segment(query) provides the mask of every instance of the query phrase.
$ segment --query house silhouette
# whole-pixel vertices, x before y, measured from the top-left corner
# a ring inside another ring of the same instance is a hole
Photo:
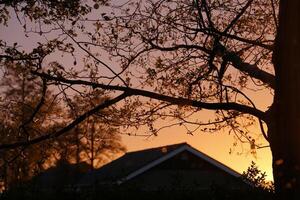
[[[53,167],[33,178],[28,187],[26,186],[20,189],[12,190],[10,194],[16,199],[65,199],[79,200],[88,199],[94,200],[98,199],[109,200],[113,199],[126,200],[144,199],[142,200],[165,199],[179,200],[184,199],[194,200],[199,199],[260,199],[272,199],[271,194],[255,188],[242,178],[241,174],[185,143],[171,145],[131,152],[125,154],[119,158],[105,165],[98,169],[90,170],[90,167],[86,163],[72,164],[62,161],[55,167]],[[26,192],[28,198],[24,198]]]
[[[181,144],[176,144],[127,153],[121,157],[109,163],[98,169],[89,172],[83,176],[78,182],[78,187],[88,187],[98,185],[111,185],[122,187],[133,188],[141,190],[208,190],[214,187],[220,187],[232,190],[244,190],[249,188],[249,184],[241,179],[241,174],[194,148],[186,143],[179,143]]]

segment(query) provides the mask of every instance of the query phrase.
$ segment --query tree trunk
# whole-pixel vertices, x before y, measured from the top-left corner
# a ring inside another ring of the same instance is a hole
[[[273,157],[273,170],[277,199],[287,199],[291,200],[300,199],[300,36],[300,0],[280,0],[279,25],[276,40],[275,50],[273,56],[273,60],[275,68],[276,78],[276,86],[275,90],[274,103],[272,106],[271,117],[268,123],[269,129],[270,144]]]
[[[4,185],[4,190],[6,190],[7,192],[8,188],[8,172],[7,174],[8,170],[8,165],[7,167],[8,164],[6,160],[5,159],[4,168],[4,176],[3,174],[4,178],[4,181],[3,179]]]
[[[80,141],[79,130],[78,126],[75,127],[76,141],[76,163],[78,167],[80,165],[78,165],[80,162]]]
[[[91,151],[91,156],[90,160],[91,164],[90,163],[91,171],[95,170],[94,169],[94,139],[95,127],[95,123],[93,119],[91,121],[90,119],[91,131],[90,129],[91,133],[91,139],[90,137],[91,142],[91,146],[90,153]]]

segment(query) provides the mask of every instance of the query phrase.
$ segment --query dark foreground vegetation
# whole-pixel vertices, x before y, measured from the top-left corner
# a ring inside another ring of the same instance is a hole
[[[8,192],[3,194],[1,199],[10,200],[41,200],[39,199],[48,200],[58,200],[62,199],[67,200],[112,200],[116,199],[121,200],[137,200],[141,199],[145,200],[162,199],[167,199],[178,200],[185,199],[194,200],[198,199],[213,200],[242,199],[249,200],[247,199],[267,200],[273,198],[273,193],[257,189],[243,191],[239,191],[227,190],[224,188],[213,187],[209,190],[204,191],[198,190],[198,191],[186,189],[184,190],[166,190],[162,189],[157,191],[145,191],[134,188],[106,187],[100,187],[90,188],[83,190],[70,189],[68,190],[62,190],[61,188],[57,188],[51,191],[39,191],[38,186],[34,187],[29,185],[21,187],[17,187]]]

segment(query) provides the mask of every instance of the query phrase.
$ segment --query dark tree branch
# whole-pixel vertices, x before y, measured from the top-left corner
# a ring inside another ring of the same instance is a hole
[[[154,44],[151,40],[147,40],[152,47],[161,51],[175,51],[181,49],[195,49],[205,52],[205,53],[210,54],[211,52],[212,51],[202,46],[189,44],[178,44],[174,46],[166,47],[160,46],[156,44]]]
[[[262,42],[275,42],[271,40],[269,41],[261,41],[257,39],[249,39],[237,36],[238,35],[233,35],[229,33],[227,33],[217,30],[216,29],[212,30],[208,28],[193,28],[182,24],[178,24],[176,25],[181,26],[188,30],[199,32],[203,33],[209,36],[216,36],[216,35],[231,39],[242,42],[248,44],[256,46],[272,51],[274,49],[272,44],[267,44]]]
[[[274,21],[276,28],[277,29],[278,29],[278,25],[279,27],[277,17],[276,13],[275,4],[274,0],[271,0],[272,9],[272,13]]]
[[[49,133],[31,140],[26,141],[22,141],[8,144],[1,144],[0,146],[0,150],[3,149],[11,149],[21,147],[25,147],[31,145],[36,144],[40,142],[54,138],[56,138],[64,134],[65,134],[72,129],[78,124],[80,123],[90,116],[96,113],[100,110],[104,109],[124,99],[129,95],[125,92],[118,96],[113,99],[107,100],[88,111],[83,114],[74,120],[68,125],[61,129],[53,133]]]
[[[27,130],[27,125],[31,123],[36,115],[40,110],[45,101],[45,97],[47,89],[47,83],[46,79],[42,78],[42,85],[43,83],[42,90],[42,95],[39,102],[35,108],[34,108],[33,112],[27,120],[23,122],[20,126],[20,130],[21,129],[26,133],[27,137],[28,140],[30,136],[30,135],[28,131]]]
[[[274,89],[275,87],[275,76],[258,68],[257,65],[244,62],[237,53],[229,51],[227,51],[225,47],[219,43],[218,42],[218,46],[224,49],[227,60],[228,61],[232,63],[233,67],[247,74],[252,77],[257,79],[268,85],[272,88]],[[210,55],[214,52],[201,46],[197,45],[189,45],[181,44],[170,47],[163,47],[155,44],[151,41],[148,41],[151,46],[161,51],[174,51],[180,49],[197,49],[206,53]]]
[[[254,0],[249,0],[246,4],[236,16],[225,29],[223,32],[223,33],[227,33],[235,24],[245,12],[249,7],[253,1]]]
[[[33,112],[29,118],[20,126],[25,129],[28,124],[33,121],[34,118],[41,108],[45,101],[45,97],[47,88],[46,79],[42,78],[43,83],[42,90],[42,95],[39,102],[36,107],[35,107]]]
[[[73,85],[83,85],[90,86],[94,88],[99,88],[107,90],[123,91],[130,96],[141,96],[150,98],[171,103],[177,105],[188,106],[192,106],[198,108],[206,109],[211,110],[235,110],[244,113],[253,115],[263,120],[264,120],[265,116],[264,112],[249,106],[244,105],[233,102],[223,103],[209,103],[177,97],[173,97],[144,90],[136,89],[128,87],[121,86],[115,85],[108,85],[81,80],[72,80],[66,79],[62,77],[55,77],[45,73],[36,72],[32,72],[33,74],[44,78],[48,80],[65,83]]]
[[[257,67],[257,65],[244,62],[237,53],[231,51],[227,51],[225,47],[224,46],[220,44],[220,45],[225,51],[225,55],[227,59],[227,61],[231,62],[232,66],[241,71],[247,74],[253,78],[255,78],[270,86],[271,88],[275,89],[275,76],[265,71],[264,71]]]
[[[116,77],[125,85],[127,85],[126,81],[118,74],[120,73],[117,73],[110,67],[104,62],[96,57],[96,56],[82,46],[73,36],[66,31],[64,29],[61,25],[58,24],[62,31],[76,44],[79,48],[85,52],[95,60],[100,63],[105,67]]]
[[[236,88],[235,88],[231,86],[229,86],[223,85],[223,86],[231,88],[234,92],[235,91],[240,94],[245,98],[247,99],[249,103],[253,106],[253,108],[257,109],[254,102],[244,93]],[[269,138],[265,130],[264,129],[262,119],[258,118],[259,125],[261,130],[262,134],[267,141],[269,142]]]
[[[214,29],[215,29],[214,26],[214,25],[211,18],[211,14],[207,4],[206,0],[201,0],[201,5],[203,6],[207,19],[209,24],[209,28]]]
[[[233,35],[231,34],[218,31],[214,31],[218,34],[223,37],[229,38],[232,39],[246,43],[252,45],[256,46],[261,47],[268,50],[273,51],[273,45],[271,45],[265,44],[257,40],[252,40],[245,38],[240,37],[236,35]]]
[[[7,59],[12,61],[27,60],[37,60],[40,58],[38,57],[23,56],[21,57],[15,57],[8,55],[0,55],[0,59],[4,59],[2,58]]]

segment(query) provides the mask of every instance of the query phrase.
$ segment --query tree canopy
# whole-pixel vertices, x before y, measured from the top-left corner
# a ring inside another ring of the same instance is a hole
[[[84,90],[76,91],[76,87],[99,89],[103,91],[103,95],[116,95],[122,93],[110,102],[106,102],[106,107],[124,99],[135,105],[144,105],[146,100],[135,97],[140,96],[160,101],[146,102],[146,108],[139,106],[136,113],[130,113],[131,120],[126,119],[122,121],[131,125],[147,124],[154,135],[160,129],[152,124],[157,118],[177,118],[179,124],[186,124],[213,125],[201,131],[219,130],[221,127],[228,126],[243,140],[252,141],[248,136],[246,130],[241,130],[239,118],[248,118],[246,126],[252,124],[255,116],[263,121],[266,117],[266,108],[257,108],[255,100],[247,96],[247,92],[254,90],[265,90],[273,93],[275,78],[271,60],[276,30],[278,2],[274,1],[237,1],[229,2],[209,1],[128,1],[121,5],[120,2],[91,2],[84,5],[88,7],[89,12],[79,13],[75,16],[63,15],[63,20],[53,20],[50,24],[42,22],[40,27],[35,27],[35,23],[40,23],[40,19],[45,19],[49,15],[30,18],[36,31],[29,31],[28,25],[24,20],[25,31],[39,33],[44,30],[49,30],[44,33],[49,39],[46,44],[39,42],[32,52],[23,52],[18,48],[3,44],[3,50],[2,61],[4,65],[17,62],[36,76],[45,79],[48,84],[59,86],[64,85],[70,90],[84,94]],[[189,121],[189,116],[196,116],[203,109],[216,111],[212,120],[198,120]],[[64,54],[67,63],[56,60],[56,56]],[[39,1],[30,7],[41,7]],[[45,10],[53,8],[45,3]],[[24,6],[23,2],[14,6]],[[71,127],[77,123],[70,123]],[[31,9],[34,14],[36,9]],[[190,133],[192,129],[187,128]]]

